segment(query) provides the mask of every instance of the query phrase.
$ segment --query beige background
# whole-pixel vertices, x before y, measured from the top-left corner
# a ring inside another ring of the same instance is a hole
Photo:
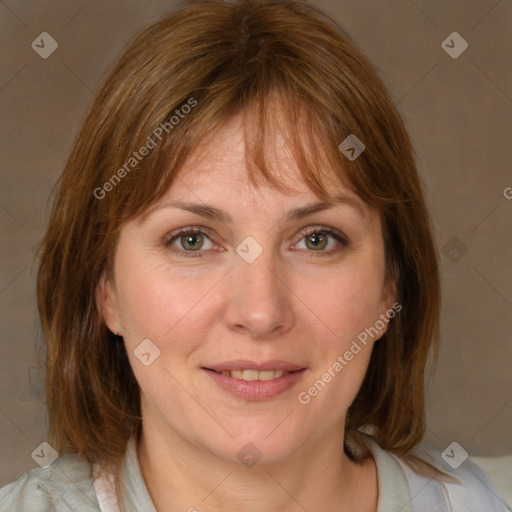
[[[455,440],[472,455],[494,455],[512,452],[512,376],[509,365],[512,358],[512,203],[503,192],[512,186],[510,120],[512,116],[512,53],[511,48],[512,0],[486,0],[320,0],[315,2],[337,18],[378,66],[404,116],[414,139],[435,222],[442,263],[444,302],[442,325],[443,346],[436,376],[428,396],[428,440],[443,448]],[[47,197],[62,170],[72,142],[107,64],[136,30],[173,6],[173,1],[57,1],[6,0],[0,3],[0,103],[1,107],[0,214],[0,462],[0,487],[36,465],[30,454],[45,438],[45,412],[36,391],[41,385],[41,371],[30,370],[36,389],[29,387],[29,367],[35,363],[36,347],[40,342],[35,311],[33,249],[43,233],[48,214]],[[60,46],[48,59],[43,59],[30,47],[33,40],[43,31],[50,33]],[[469,47],[457,60],[450,57],[440,45],[455,30],[469,43]]]

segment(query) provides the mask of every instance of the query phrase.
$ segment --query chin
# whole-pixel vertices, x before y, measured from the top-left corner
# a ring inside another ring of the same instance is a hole
[[[252,467],[256,464],[261,465],[277,464],[285,460],[294,454],[305,441],[300,435],[294,436],[292,425],[285,425],[287,421],[275,416],[271,419],[259,420],[244,418],[244,422],[238,426],[239,433],[235,436],[235,431],[227,428],[234,437],[230,437],[224,430],[218,439],[211,437],[203,440],[203,446],[215,456],[230,463],[242,464],[248,467]],[[296,427],[302,434],[304,429]]]

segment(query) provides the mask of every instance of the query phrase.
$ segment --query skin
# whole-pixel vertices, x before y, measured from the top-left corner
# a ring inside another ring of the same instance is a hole
[[[306,391],[350,346],[359,333],[376,322],[393,304],[392,286],[385,280],[384,247],[379,214],[333,177],[332,190],[351,198],[357,206],[343,203],[292,222],[284,219],[289,210],[320,201],[299,178],[299,173],[281,140],[273,168],[294,192],[288,195],[264,185],[254,187],[248,181],[241,124],[236,117],[187,163],[169,191],[148,213],[127,223],[121,231],[115,254],[113,280],[104,277],[99,286],[98,300],[109,329],[122,335],[141,391],[143,427],[137,455],[149,492],[158,511],[300,511],[341,510],[376,511],[378,496],[375,462],[355,463],[346,456],[343,449],[345,416],[365,376],[373,344],[386,330],[374,338],[306,406],[298,402],[298,392]],[[290,389],[270,400],[252,401],[234,397],[211,380],[202,367],[232,359],[285,360],[307,368],[299,382]],[[228,223],[165,205],[175,200],[213,205],[233,217]],[[301,232],[303,228],[332,229],[350,239],[347,248],[329,235],[315,248]],[[150,339],[160,349],[160,356],[147,367],[135,357],[134,351],[143,339]],[[247,236],[252,236],[264,250],[254,262],[246,263],[235,250]],[[257,465],[250,468],[242,464],[236,454],[247,443],[253,443],[262,455]],[[200,250],[192,251],[185,236],[172,238],[177,229],[190,226],[203,228],[204,238],[192,243]],[[199,257],[186,257],[187,251]]]

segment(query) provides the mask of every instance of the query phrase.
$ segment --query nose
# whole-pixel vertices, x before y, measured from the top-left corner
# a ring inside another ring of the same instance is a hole
[[[255,261],[249,263],[237,256],[232,270],[225,285],[228,299],[225,305],[224,321],[227,327],[231,330],[240,332],[255,339],[270,339],[284,334],[292,328],[294,322],[293,293],[286,281],[286,274],[279,271],[270,250],[264,251]]]

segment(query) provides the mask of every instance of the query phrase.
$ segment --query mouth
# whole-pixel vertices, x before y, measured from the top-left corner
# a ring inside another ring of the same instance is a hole
[[[248,382],[255,381],[268,381],[276,379],[288,374],[292,372],[281,370],[263,370],[263,371],[247,369],[228,370],[218,371],[211,369],[206,369],[212,371],[218,374],[229,376],[239,380],[243,380]]]
[[[307,368],[301,366],[280,361],[259,364],[249,361],[233,361],[233,362],[202,368],[211,379],[224,390],[238,398],[246,400],[267,400],[273,398],[294,386],[302,377]]]

